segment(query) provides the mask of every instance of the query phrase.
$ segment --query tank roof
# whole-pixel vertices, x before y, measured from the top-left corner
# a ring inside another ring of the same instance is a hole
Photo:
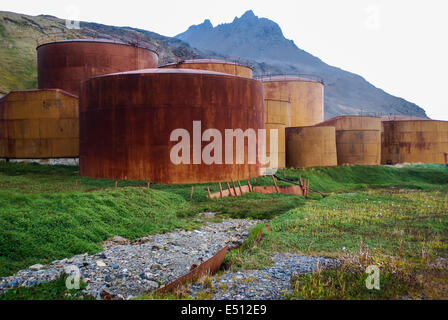
[[[253,70],[252,66],[247,65],[235,60],[224,60],[208,58],[204,58],[202,59],[195,59],[183,60],[176,63],[172,63],[161,66],[161,68],[169,66],[172,66],[184,64],[205,64],[209,63],[214,64],[224,64],[235,65],[245,67]]]
[[[263,76],[257,77],[257,80],[264,82],[281,82],[294,81],[313,82],[325,84],[322,78],[318,76],[314,75],[304,75],[306,74],[300,75],[273,75]]]
[[[12,94],[21,93],[29,93],[48,92],[58,92],[71,97],[79,99],[78,98],[78,97],[62,89],[31,89],[29,90],[15,90],[11,91],[7,94],[4,96],[0,98],[0,101],[7,99],[8,96]]]
[[[344,115],[342,116],[338,116],[324,121],[315,125],[316,126],[324,126],[326,125],[331,126],[331,123],[335,121],[347,118],[371,118],[382,119],[379,117],[375,116],[371,116],[353,115]]]
[[[397,115],[394,115],[390,116],[383,116],[381,117],[382,121],[409,121],[418,120],[429,121],[433,119],[418,117],[407,116]]]
[[[448,122],[448,120],[443,120],[429,119],[419,118],[417,119],[407,119],[403,120],[399,119],[387,120],[382,120],[382,122],[441,122],[443,123]]]
[[[246,78],[229,74],[212,71],[193,69],[166,69],[154,68],[152,69],[145,69],[122,72],[110,74],[102,75],[90,78],[91,79],[111,76],[122,75],[133,75],[154,74],[186,74],[209,75],[215,75],[248,79]]]
[[[36,47],[36,50],[43,46],[50,45],[58,44],[75,43],[103,43],[110,44],[123,45],[128,46],[135,47],[151,51],[158,55],[157,51],[148,48],[135,45],[123,42],[119,40],[103,39],[69,39],[67,40],[62,40],[45,43],[40,45]]]

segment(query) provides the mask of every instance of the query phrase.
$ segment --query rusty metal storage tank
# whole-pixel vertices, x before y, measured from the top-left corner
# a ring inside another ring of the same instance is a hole
[[[281,169],[286,167],[286,157],[285,132],[285,128],[291,125],[291,105],[289,100],[284,100],[264,99],[265,113],[265,123],[267,131],[267,156],[271,156],[270,147],[270,130],[274,129],[278,130],[278,150],[277,155],[278,163],[277,167]]]
[[[337,166],[336,133],[335,128],[331,126],[323,127],[296,127],[286,128],[286,164],[288,168],[303,168],[321,166],[319,167],[333,166]]]
[[[78,109],[78,98],[70,93],[57,89],[42,90],[13,91],[0,100],[0,158],[15,159],[39,159],[62,158],[73,158],[78,157],[79,142]]]
[[[315,126],[333,126],[336,130],[336,143],[337,149],[338,165],[379,165],[381,162],[381,118],[377,117],[361,116],[340,116],[321,123]]]
[[[52,89],[56,88],[64,90],[75,95],[78,95],[79,86],[82,81],[92,77],[100,75],[134,70],[148,68],[156,68],[158,64],[158,55],[154,51],[147,49],[138,47],[115,41],[96,39],[77,39],[54,42],[41,45],[37,47],[38,71],[38,89]]]
[[[384,133],[382,151],[382,164],[412,163],[428,163],[445,164],[445,158],[444,154],[448,152],[448,121],[424,120],[402,120],[398,121],[383,121]]]
[[[248,78],[253,78],[253,71],[251,67],[242,64],[235,61],[230,61],[214,59],[193,59],[191,60],[186,60],[175,63],[162,66],[159,68],[182,69],[193,69],[202,70],[213,71],[221,73],[225,73]]]
[[[290,101],[291,107],[291,117],[290,126],[294,127],[305,126],[311,126],[319,123],[324,120],[324,86],[323,81],[311,77],[293,76],[274,76],[270,77],[264,77],[260,78],[264,86],[264,96],[266,100],[286,100]]]
[[[249,163],[248,153],[249,149],[248,143],[244,144],[243,164],[238,164],[236,159],[237,152],[233,153],[233,164],[226,164],[225,157],[227,153],[223,144],[222,149],[223,156],[215,158],[216,162],[209,165],[201,157],[201,151],[194,147],[193,141],[201,138],[200,129],[194,130],[193,122],[200,121],[201,130],[217,129],[225,145],[225,129],[242,130],[253,129],[256,133],[264,127],[263,85],[258,81],[242,77],[208,71],[184,69],[149,69],[138,71],[107,75],[90,79],[82,83],[80,93],[80,175],[98,178],[105,178],[154,181],[165,184],[178,184],[240,180],[252,178],[259,175],[261,167],[256,158],[254,163]],[[174,154],[185,157],[184,163],[176,164],[171,161],[173,148],[179,144],[178,137],[179,132],[187,133],[189,137],[185,147],[190,149],[190,155],[185,151]],[[206,142],[202,142],[203,152],[214,138],[209,138]],[[175,132],[174,141],[170,139]]]

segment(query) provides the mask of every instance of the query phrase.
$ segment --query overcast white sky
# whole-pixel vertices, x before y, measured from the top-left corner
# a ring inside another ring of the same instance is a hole
[[[41,14],[48,14],[63,18],[70,18],[75,14],[81,20],[119,26],[130,26],[144,29],[168,36],[173,36],[186,30],[190,25],[202,23],[207,17],[215,25],[232,21],[235,16],[241,16],[247,9],[252,9],[257,16],[272,19],[280,25],[286,37],[293,40],[299,47],[320,58],[327,63],[361,75],[376,86],[394,95],[402,97],[423,107],[431,118],[448,120],[448,0],[252,0],[229,0],[223,1],[199,0],[140,1],[130,0],[122,1],[107,0],[56,1],[42,0],[35,1],[23,0],[2,0],[0,10],[36,15]]]

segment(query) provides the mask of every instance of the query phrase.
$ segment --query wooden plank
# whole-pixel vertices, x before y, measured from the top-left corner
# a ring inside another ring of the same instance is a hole
[[[219,182],[220,196],[222,199],[223,197],[223,191],[222,187],[221,182]]]
[[[208,198],[211,199],[211,192],[209,187],[207,187],[208,194]]]
[[[234,197],[233,191],[232,189],[222,190],[222,196],[223,198],[230,197]],[[214,199],[221,198],[221,192],[219,192],[211,194],[211,199]],[[245,194],[250,192],[250,190],[248,186],[242,186],[242,193]]]
[[[231,188],[229,182],[227,182],[228,189],[231,196],[233,196],[231,192]]]
[[[239,179],[238,181],[239,189],[242,196],[243,194],[243,192],[241,184]]]
[[[235,183],[232,179],[232,184],[235,195],[235,196],[239,196],[238,195],[236,188]]]
[[[274,176],[272,174],[272,177],[277,194],[278,193],[280,193],[278,186],[276,182],[276,180]]]

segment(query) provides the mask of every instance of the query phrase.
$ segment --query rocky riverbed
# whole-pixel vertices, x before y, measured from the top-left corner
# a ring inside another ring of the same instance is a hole
[[[196,298],[200,293],[217,300],[278,300],[283,298],[284,294],[291,291],[290,283],[291,277],[301,274],[314,272],[318,270],[339,264],[339,260],[311,256],[286,253],[276,253],[271,259],[275,262],[272,266],[262,270],[256,270],[232,272],[228,272],[210,279],[212,283],[206,284],[193,284],[187,289],[187,293]]]
[[[45,266],[38,264],[20,271],[13,276],[0,279],[0,294],[12,288],[20,286],[30,286],[54,280],[65,274],[73,276],[78,275],[88,285],[82,294],[100,299],[128,299],[148,293],[188,273],[193,264],[198,265],[207,260],[228,244],[230,250],[239,246],[247,239],[249,229],[261,221],[249,220],[226,219],[219,223],[208,223],[198,230],[191,231],[179,230],[169,233],[150,236],[131,241],[120,237],[115,237],[103,243],[104,251],[93,255],[84,254],[75,256],[69,259],[57,260]],[[202,284],[193,284],[187,287],[188,292],[193,298],[207,291],[213,299],[233,299],[237,300],[256,299],[281,299],[284,293],[290,290],[290,280],[293,275],[312,272],[339,263],[335,260],[294,254],[278,254],[272,257],[274,264],[263,270],[241,271],[233,273],[228,272],[212,278],[209,286]]]
[[[219,223],[208,223],[199,230],[190,231],[178,230],[174,232],[146,237],[131,242],[124,238],[116,237],[105,243],[103,252],[92,255],[82,254],[69,259],[57,260],[46,266],[36,265],[20,271],[13,276],[0,279],[0,294],[12,288],[19,286],[32,286],[39,283],[55,280],[65,273],[74,275],[73,270],[79,270],[80,278],[88,284],[83,293],[100,299],[106,296],[119,299],[128,299],[157,289],[160,285],[169,283],[188,272],[193,264],[198,265],[212,257],[218,251],[228,244],[230,249],[241,245],[248,236],[248,230],[260,221],[248,220],[227,219]]]

